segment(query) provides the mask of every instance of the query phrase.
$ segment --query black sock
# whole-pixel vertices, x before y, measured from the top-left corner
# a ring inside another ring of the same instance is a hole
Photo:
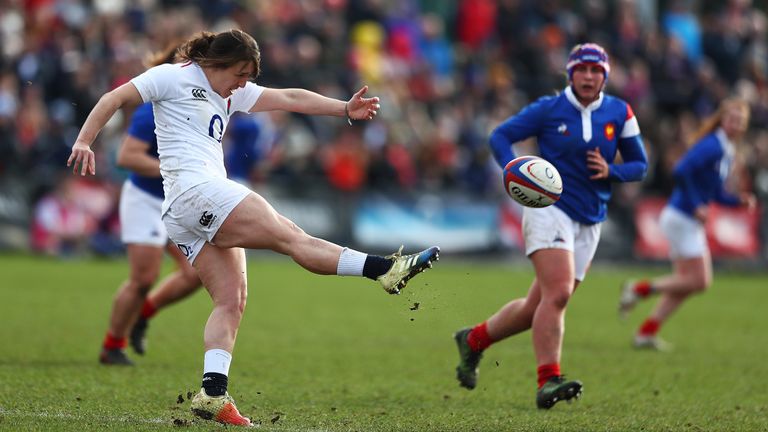
[[[224,374],[208,372],[203,375],[202,386],[208,396],[221,396],[225,394],[227,390],[228,381],[228,377]]]
[[[392,266],[394,261],[377,255],[368,255],[366,258],[363,269],[363,276],[373,280],[376,280],[380,276],[386,273]]]

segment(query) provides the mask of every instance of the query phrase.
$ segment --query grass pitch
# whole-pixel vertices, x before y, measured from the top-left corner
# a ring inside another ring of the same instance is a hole
[[[529,332],[507,340],[485,351],[478,388],[470,392],[459,387],[453,375],[458,356],[451,335],[456,329],[483,320],[508,300],[525,294],[532,275],[530,267],[457,262],[447,255],[431,271],[413,280],[401,296],[386,295],[375,283],[363,279],[315,276],[280,258],[250,258],[249,270],[250,295],[231,370],[230,389],[241,411],[267,431],[684,431],[768,431],[767,327],[768,277],[717,271],[711,291],[688,302],[661,332],[676,347],[672,353],[637,352],[630,348],[631,335],[652,304],[642,304],[625,323],[616,319],[617,288],[624,278],[650,272],[646,269],[594,269],[569,304],[563,362],[564,372],[586,384],[582,400],[543,411],[535,409],[535,369]],[[189,394],[198,391],[202,369],[202,329],[211,308],[205,292],[161,312],[150,324],[148,353],[132,368],[102,367],[96,362],[114,292],[127,273],[126,261],[79,260],[65,261],[0,255],[0,430],[201,430],[212,431],[230,429],[218,424],[194,419],[189,412]],[[667,269],[653,268],[650,273],[657,274]]]

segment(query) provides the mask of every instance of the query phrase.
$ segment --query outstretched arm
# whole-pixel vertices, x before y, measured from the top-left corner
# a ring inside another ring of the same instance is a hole
[[[278,89],[266,88],[249,112],[255,112],[279,110],[315,115],[345,116],[352,120],[371,120],[376,116],[380,107],[378,97],[368,98],[363,97],[369,88],[365,86],[355,93],[349,101],[343,101],[327,97],[305,89]]]
[[[94,154],[90,147],[102,128],[118,109],[125,106],[135,106],[142,103],[142,98],[134,85],[129,82],[105,94],[101,97],[88,116],[73,146],[71,154],[67,162],[67,166],[73,166],[73,173],[77,173],[79,167],[80,174],[84,176],[88,173],[95,176],[95,159]]]

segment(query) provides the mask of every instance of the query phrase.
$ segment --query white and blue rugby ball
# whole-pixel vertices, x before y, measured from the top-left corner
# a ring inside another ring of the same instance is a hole
[[[539,157],[533,156],[522,156],[514,159],[507,164],[503,172],[503,179],[505,188],[510,197],[525,207],[539,208],[546,207],[558,201],[563,189],[562,179],[556,168],[549,162]]]

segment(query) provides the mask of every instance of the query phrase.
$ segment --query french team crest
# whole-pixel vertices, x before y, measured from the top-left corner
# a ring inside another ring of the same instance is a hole
[[[613,123],[608,123],[605,125],[604,132],[605,136],[608,141],[613,141],[615,137],[615,127]]]

